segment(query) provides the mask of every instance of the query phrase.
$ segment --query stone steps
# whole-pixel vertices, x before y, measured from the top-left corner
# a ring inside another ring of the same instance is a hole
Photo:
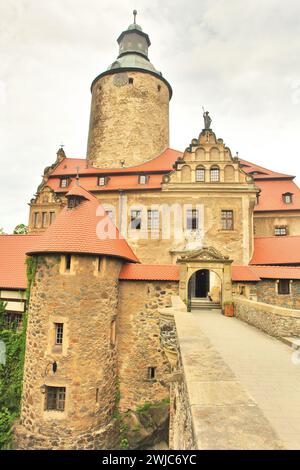
[[[191,301],[191,309],[193,310],[198,309],[196,310],[206,309],[204,310],[211,309],[220,309],[221,307],[220,303],[211,301],[209,299],[205,298],[204,299],[198,298],[192,298]]]

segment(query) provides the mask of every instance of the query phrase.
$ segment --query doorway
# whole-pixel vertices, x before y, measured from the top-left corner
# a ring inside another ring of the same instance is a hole
[[[207,298],[210,288],[210,275],[209,270],[205,269],[202,269],[197,271],[193,274],[189,280],[188,286],[189,294],[189,299],[194,298]]]

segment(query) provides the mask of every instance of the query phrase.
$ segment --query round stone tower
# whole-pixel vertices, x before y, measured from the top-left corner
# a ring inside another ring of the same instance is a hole
[[[77,185],[67,195],[68,203],[53,223],[40,237],[30,254],[36,265],[35,279],[31,289],[28,319],[23,386],[21,418],[15,429],[15,446],[20,449],[109,449],[115,447],[117,436],[114,415],[117,403],[117,345],[116,326],[118,319],[118,280],[121,267],[128,260],[135,262],[136,258],[126,241],[120,237],[119,233],[95,197]],[[101,226],[115,236],[110,239],[101,238]]]
[[[134,166],[140,164],[157,156],[169,146],[169,101],[172,94],[172,90],[169,84],[150,62],[148,56],[148,49],[151,43],[149,37],[135,21],[136,11],[134,11],[134,23],[130,25],[126,31],[122,32],[118,39],[119,49],[119,55],[117,59],[107,70],[96,77],[91,86],[92,96],[87,155],[88,165],[101,168],[112,168]]]

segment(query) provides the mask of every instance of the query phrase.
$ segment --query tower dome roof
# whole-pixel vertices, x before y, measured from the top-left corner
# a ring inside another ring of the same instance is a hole
[[[119,45],[119,54],[116,61],[115,61],[108,67],[108,71],[110,70],[130,68],[145,70],[150,71],[160,76],[162,76],[161,72],[157,71],[153,64],[150,61],[148,57],[148,49],[151,44],[148,34],[144,33],[141,26],[136,23],[136,17],[137,13],[134,9],[134,23],[130,24],[126,30],[122,32],[117,41]]]
[[[128,30],[138,29],[138,30],[142,31],[142,27],[139,25],[135,23],[133,23],[129,25],[127,29]]]

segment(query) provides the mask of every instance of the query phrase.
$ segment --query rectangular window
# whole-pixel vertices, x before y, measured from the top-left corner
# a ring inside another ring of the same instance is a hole
[[[203,168],[197,168],[196,171],[196,182],[204,182],[205,180],[205,169]]]
[[[14,329],[14,328],[18,329],[21,327],[22,321],[22,314],[13,312],[10,312],[6,311],[4,315],[4,317],[5,323],[8,328]]]
[[[63,327],[64,327],[63,323],[55,323],[55,344],[58,345],[62,345],[63,341]]]
[[[44,229],[47,225],[47,212],[42,212],[42,226]]]
[[[210,171],[210,181],[213,182],[218,182],[220,178],[220,173],[219,168],[212,168]]]
[[[231,210],[222,210],[221,213],[221,226],[222,230],[232,230],[234,229],[233,216],[233,211]]]
[[[287,234],[287,226],[279,226],[274,228],[274,235],[277,236],[286,236]]]
[[[132,210],[131,213],[131,229],[141,230],[141,210]]]
[[[280,279],[278,283],[278,294],[283,295],[291,294],[290,293],[290,281],[285,279]]]
[[[37,228],[38,227],[39,219],[39,212],[34,212],[34,228]]]
[[[198,214],[197,210],[193,209],[188,209],[187,212],[187,229],[190,230],[197,230],[198,228]]]
[[[65,188],[68,187],[68,179],[66,178],[64,178],[60,180],[60,186],[61,188]]]
[[[66,271],[70,271],[71,267],[71,255],[66,255],[65,258],[65,269]]]
[[[139,184],[145,184],[147,183],[147,179],[148,179],[146,175],[140,175],[139,178]]]
[[[53,212],[51,211],[49,215],[49,223],[50,225],[54,222],[56,213],[53,211]]]
[[[148,230],[159,230],[159,211],[157,210],[148,210],[147,214],[148,216]]]
[[[292,203],[292,194],[290,193],[287,193],[283,194],[283,199],[286,204],[288,204]]]
[[[104,177],[99,177],[98,180],[98,186],[105,186],[106,182],[106,178]]]
[[[47,410],[51,410],[64,411],[65,407],[65,400],[66,388],[64,387],[56,387],[46,386],[46,408]]]
[[[156,367],[148,367],[147,374],[147,379],[150,380],[154,380],[156,376]]]

